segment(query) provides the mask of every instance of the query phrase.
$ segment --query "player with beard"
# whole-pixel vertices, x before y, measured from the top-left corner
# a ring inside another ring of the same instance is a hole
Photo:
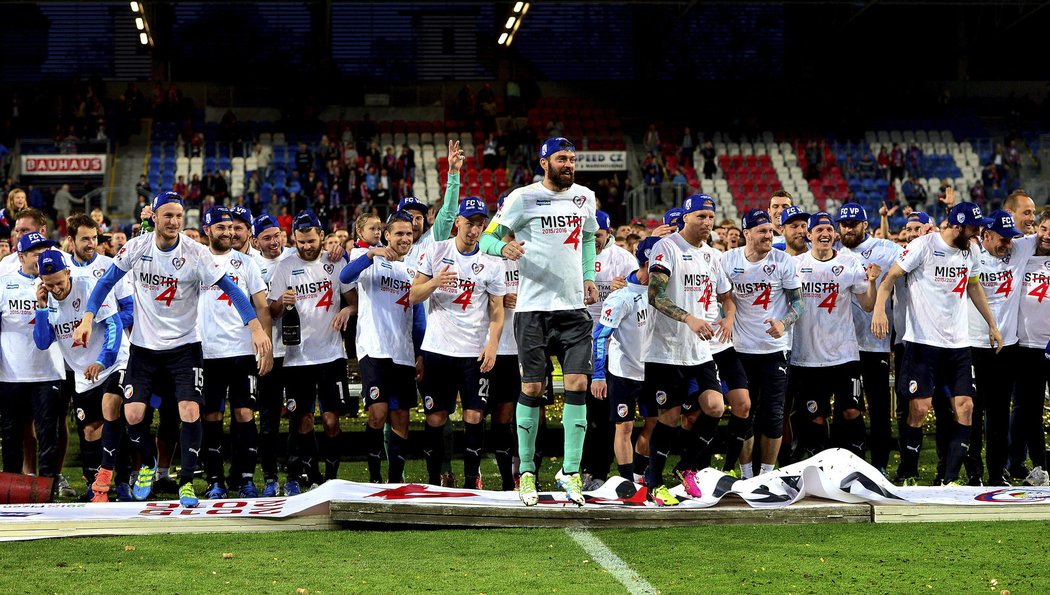
[[[259,322],[247,296],[229,279],[207,249],[180,234],[183,216],[182,198],[172,191],[155,196],[151,207],[157,230],[134,238],[127,243],[93,290],[81,323],[75,330],[75,338],[86,345],[90,339],[94,318],[103,300],[126,273],[133,272],[136,309],[127,370],[124,413],[131,441],[137,445],[142,462],[132,493],[137,500],[144,500],[151,491],[157,467],[152,436],[144,414],[155,387],[170,386],[177,401],[182,425],[180,438],[182,467],[179,477],[180,503],[187,508],[199,505],[192,481],[201,446],[202,424],[200,409],[203,404],[203,361],[200,335],[197,324],[197,304],[202,286],[218,285],[230,298],[244,325],[250,326],[253,350],[259,358],[259,372],[264,375],[268,370],[271,347],[269,333]]]
[[[1050,466],[1046,456],[1043,421],[1043,401],[1050,379],[1050,292],[1050,209],[1044,209],[1037,220],[1034,255],[1026,259],[1020,285],[1020,304],[1017,323],[1019,339],[1017,358],[1010,364],[1023,372],[1016,379],[1015,402],[1018,440],[1027,447],[1028,454],[1039,468],[1026,477],[1025,484],[1048,485],[1047,470]],[[1014,448],[1011,441],[1011,468],[1023,467],[1023,450]],[[1041,453],[1045,457],[1041,462],[1038,457]],[[1011,472],[1011,477],[1021,478]]]
[[[722,268],[732,283],[737,312],[734,329],[733,342],[749,381],[752,417],[755,429],[761,434],[760,451],[760,473],[772,472],[778,457],[784,431],[784,411],[789,369],[788,361],[791,345],[791,330],[804,310],[794,258],[782,251],[772,249],[773,226],[769,214],[760,210],[750,210],[742,220],[746,241],[745,246],[730,250],[722,257]],[[741,476],[746,479],[754,475],[754,451],[741,454]]]
[[[872,314],[861,307],[858,300],[853,298],[853,320],[860,350],[862,385],[869,417],[869,445],[872,465],[884,473],[888,465],[891,442],[890,363],[891,337],[878,338],[872,332],[871,322]],[[876,282],[880,285],[901,252],[901,248],[891,241],[873,237],[868,232],[868,220],[864,207],[855,203],[848,203],[841,206],[836,217],[843,252],[852,254],[859,259],[865,270],[872,264],[879,266],[883,277]],[[894,320],[890,300],[886,300],[883,304],[885,314],[889,320]],[[903,326],[896,331],[903,334]]]
[[[810,217],[808,222],[811,250],[795,257],[805,310],[793,329],[792,340],[790,382],[797,394],[797,419],[802,420],[794,429],[798,435],[801,451],[807,456],[815,455],[828,447],[828,417],[831,412],[831,398],[834,394],[833,442],[863,458],[865,429],[862,410],[859,350],[853,324],[851,301],[841,294],[848,293],[855,297],[865,312],[874,306],[877,290],[876,280],[882,272],[877,265],[870,265],[866,271],[853,255],[834,250],[835,230],[831,215],[824,211]]]
[[[783,234],[784,246],[780,248],[792,256],[798,256],[804,254],[810,250],[808,242],[808,222],[811,215],[807,213],[799,206],[789,206],[782,211],[780,218],[780,229]]]
[[[791,195],[786,190],[780,189],[773,192],[770,197],[769,202],[768,214],[774,227],[773,248],[780,250],[786,250],[786,242],[783,219],[783,214],[793,203]]]
[[[33,336],[37,349],[46,350],[56,342],[74,377],[74,403],[77,421],[82,432],[81,455],[84,465],[84,475],[92,502],[107,502],[123,429],[120,419],[121,402],[124,391],[123,380],[128,357],[128,350],[115,298],[112,294],[104,301],[95,322],[101,329],[87,346],[73,341],[73,331],[97,281],[93,275],[71,276],[61,252],[52,249],[41,253],[38,260],[41,283],[37,287],[37,309]]]
[[[424,410],[427,414],[425,450],[430,484],[439,485],[444,454],[443,434],[448,415],[455,411],[457,390],[460,396],[465,428],[466,452],[464,459],[465,488],[482,489],[480,465],[484,434],[484,416],[487,406],[487,395],[481,394],[481,375],[491,370],[494,365],[504,319],[503,296],[506,292],[502,262],[478,249],[478,241],[487,224],[487,212],[483,200],[469,196],[460,204],[456,220],[457,234],[455,238],[434,243],[422,256],[409,296],[411,304],[430,303],[422,349],[427,377],[424,386]]]
[[[977,265],[970,243],[991,220],[981,215],[980,207],[963,201],[951,208],[946,230],[913,240],[881,282],[872,319],[872,332],[881,340],[891,332],[885,306],[896,280],[905,273],[911,275],[901,383],[906,383],[909,402],[906,423],[901,426],[901,459],[895,481],[913,485],[918,475],[918,460],[922,442],[922,424],[931,407],[935,390],[944,385],[951,394],[956,423],[945,466],[944,482],[956,483],[970,441],[974,392],[968,330],[958,325],[967,315],[966,295],[970,299],[989,326],[988,343],[998,351],[1002,348],[1002,337],[979,281]],[[949,187],[946,198],[950,200],[955,192]]]
[[[271,317],[283,317],[286,306],[294,305],[300,317],[301,341],[299,345],[286,346],[284,364],[287,381],[286,388],[287,408],[292,416],[288,460],[288,480],[283,488],[286,495],[294,495],[301,492],[297,479],[305,472],[309,481],[318,484],[337,477],[341,458],[339,417],[345,413],[348,396],[346,357],[341,335],[349,316],[349,309],[340,305],[348,292],[340,283],[336,267],[321,249],[323,234],[320,222],[312,212],[307,210],[297,215],[293,224],[297,251],[279,262],[271,279],[268,293]],[[324,431],[320,452],[325,460],[325,472],[322,479],[317,458],[318,446],[314,436],[314,410],[319,403]]]
[[[254,257],[259,253],[251,246],[250,240],[251,238],[251,228],[253,221],[253,217],[249,209],[242,205],[232,205],[228,210],[233,219],[231,239],[231,246],[232,250],[244,253]]]
[[[540,413],[550,357],[557,354],[562,365],[565,387],[565,405],[562,418],[565,444],[563,466],[555,478],[571,501],[581,506],[585,503],[579,469],[586,428],[586,390],[593,367],[590,336],[592,321],[585,308],[599,298],[594,279],[595,248],[594,235],[598,228],[594,192],[575,183],[575,148],[568,139],[557,137],[546,140],[540,148],[539,160],[544,172],[543,179],[511,193],[481,239],[481,249],[489,254],[519,261],[519,289],[515,319],[515,330],[522,376],[522,384],[516,411],[517,434],[521,471],[519,495],[526,507],[538,504],[534,456]],[[502,240],[512,230],[516,238],[508,243]]]
[[[281,414],[285,401],[285,371],[283,363],[286,349],[282,339],[282,327],[280,318],[272,318],[273,367],[268,375],[259,377],[258,390],[259,431],[258,456],[264,479],[261,497],[277,497],[280,491],[277,460],[277,440],[280,428]],[[255,248],[259,253],[254,257],[262,279],[266,284],[268,294],[272,287],[270,283],[279,262],[289,255],[297,253],[295,248],[285,247],[282,241],[283,234],[275,218],[267,213],[255,218],[252,226]]]
[[[398,210],[389,217],[385,234],[387,245],[373,247],[346,266],[340,274],[340,282],[345,285],[356,284],[359,294],[360,322],[355,332],[362,377],[362,388],[368,413],[365,435],[370,482],[382,484],[381,465],[384,450],[383,427],[389,420],[390,426],[388,461],[390,483],[404,482],[404,466],[408,451],[409,414],[417,405],[416,378],[423,365],[418,355],[425,323],[421,305],[409,306],[409,294],[415,271],[404,259],[412,247],[412,217]]]
[[[999,372],[1018,363],[1018,313],[1024,269],[1035,249],[1036,236],[1025,237],[1014,225],[1012,217],[1003,209],[988,214],[993,223],[981,233],[980,242],[972,246],[979,265],[979,282],[1003,336],[1003,348],[998,352],[987,347],[988,328],[972,302],[968,309],[969,336],[976,393],[973,400],[973,419],[969,450],[965,462],[970,485],[982,485],[984,468],[981,458],[983,438],[986,431],[986,459],[990,485],[1009,485],[1006,479],[1010,400],[1014,388],[1015,376]]]
[[[14,224],[11,230],[10,238],[11,244],[16,250],[0,260],[0,276],[16,273],[22,267],[17,251],[18,242],[21,235],[29,233],[37,233],[48,238],[47,219],[42,212],[32,207],[28,207],[14,213]]]
[[[596,327],[602,315],[604,301],[611,292],[627,286],[626,277],[638,268],[635,256],[615,244],[610,228],[610,219],[608,214],[602,211],[595,211],[599,228],[595,235],[596,258],[595,263],[595,283],[599,292],[599,300],[587,307]],[[584,489],[589,490],[597,489],[607,478],[613,453],[611,448],[613,427],[610,417],[609,404],[589,394],[587,399],[588,427],[584,445],[582,464]]]
[[[204,391],[205,397],[203,439],[206,480],[209,485],[206,498],[221,499],[227,496],[223,465],[223,420],[228,402],[230,410],[230,443],[234,449],[231,454],[230,487],[238,490],[241,498],[259,497],[253,478],[258,454],[255,415],[258,399],[258,383],[257,368],[272,368],[272,360],[256,364],[254,353],[250,350],[250,335],[233,309],[227,294],[216,287],[202,285],[198,309],[198,318],[202,332]],[[209,248],[213,257],[223,268],[226,274],[251,300],[263,329],[270,329],[270,314],[266,298],[266,286],[255,260],[243,252],[233,250],[235,219],[226,207],[213,207],[204,216],[204,229],[209,239]]]

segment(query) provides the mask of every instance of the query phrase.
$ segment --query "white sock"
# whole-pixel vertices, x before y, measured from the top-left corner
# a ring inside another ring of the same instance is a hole
[[[772,472],[774,469],[775,464],[766,464],[762,463],[761,466],[760,471],[760,475]]]
[[[741,465],[741,479],[749,479],[754,476],[753,465],[749,462]]]

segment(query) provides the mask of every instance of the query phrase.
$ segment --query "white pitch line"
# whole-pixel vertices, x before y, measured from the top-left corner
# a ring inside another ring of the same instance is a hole
[[[566,533],[587,553],[622,584],[633,595],[645,594],[650,595],[656,595],[657,589],[633,570],[595,535],[586,529],[565,529]]]

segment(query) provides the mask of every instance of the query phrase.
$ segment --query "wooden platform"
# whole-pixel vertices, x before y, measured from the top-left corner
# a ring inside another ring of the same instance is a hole
[[[1050,505],[1041,504],[1019,505],[1004,504],[983,506],[956,506],[925,504],[888,505],[871,505],[873,522],[880,523],[950,522],[967,521],[998,521],[1013,520],[1017,521],[1050,520]]]
[[[242,517],[220,517],[189,521],[173,519],[127,520],[123,521],[107,520],[78,520],[75,525],[64,521],[55,521],[0,523],[0,540],[34,539],[59,537],[151,535],[160,534],[249,533],[274,532],[284,531],[333,530],[341,529],[342,525],[327,515],[312,515],[277,519],[246,519]]]
[[[520,528],[622,528],[627,527],[650,528],[664,524],[676,526],[758,524],[868,523],[872,522],[871,507],[866,504],[842,504],[820,499],[808,499],[788,507],[773,509],[756,509],[738,500],[728,499],[715,507],[700,509],[614,508],[590,508],[582,509],[558,506],[526,508],[522,506],[477,507],[449,504],[436,504],[333,501],[330,506],[333,521],[357,524],[418,525],[451,528],[493,527]]]

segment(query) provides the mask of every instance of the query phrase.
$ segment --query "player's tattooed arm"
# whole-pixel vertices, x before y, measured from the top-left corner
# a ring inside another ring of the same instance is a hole
[[[789,301],[789,311],[782,321],[786,329],[794,324],[800,317],[804,310],[804,305],[800,288],[784,289]]]
[[[672,300],[668,297],[666,292],[669,279],[669,274],[655,271],[650,271],[648,291],[649,302],[660,312],[673,319],[680,322],[685,322],[688,315],[686,311],[674,304]]]

